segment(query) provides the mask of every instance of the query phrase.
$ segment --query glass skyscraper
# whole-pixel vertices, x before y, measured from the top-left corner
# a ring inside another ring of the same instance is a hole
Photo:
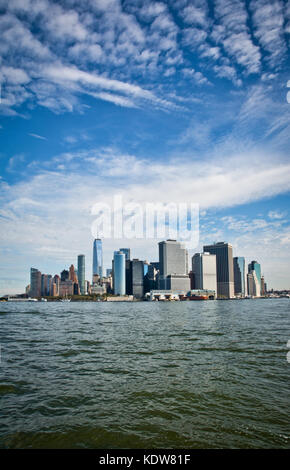
[[[78,255],[78,278],[80,291],[81,295],[85,295],[86,291],[85,286],[85,255],[81,254],[82,255]]]
[[[256,275],[257,278],[260,285],[261,285],[261,265],[256,261],[251,261],[251,262],[248,266],[248,273],[252,273],[250,272],[255,271]]]
[[[126,260],[130,260],[130,248],[120,248],[119,251],[123,252],[125,254]]]
[[[235,257],[233,258],[234,274],[234,289],[235,295],[239,295],[243,297],[246,295],[246,285],[245,258],[243,257]]]
[[[126,265],[125,261],[126,261],[125,255],[123,252],[119,251],[115,251],[114,254],[114,266],[113,270],[114,280],[114,294],[117,295],[125,295],[126,293]]]
[[[102,244],[102,240],[100,239],[95,239],[93,245],[93,269],[92,273],[94,277],[94,275],[99,275],[101,278],[103,275],[103,259]]]

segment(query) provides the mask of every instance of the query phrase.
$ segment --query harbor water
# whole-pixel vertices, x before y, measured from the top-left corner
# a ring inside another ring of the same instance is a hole
[[[253,300],[182,302],[67,302],[1,302],[0,307],[0,448],[148,448],[290,448],[290,364],[287,360],[287,343],[290,338],[290,299],[253,299]]]

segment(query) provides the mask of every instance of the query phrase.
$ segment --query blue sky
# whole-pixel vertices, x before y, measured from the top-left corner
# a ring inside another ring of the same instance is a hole
[[[74,263],[79,253],[86,253],[87,279],[91,278],[92,248],[92,206],[99,201],[111,201],[114,194],[122,194],[125,200],[141,202],[194,202],[200,205],[200,244],[195,251],[200,250],[205,243],[227,240],[233,244],[234,254],[259,261],[269,287],[290,289],[290,223],[289,214],[290,168],[289,147],[290,125],[290,105],[286,98],[290,85],[289,57],[290,1],[194,0],[157,1],[119,0],[0,0],[0,78],[1,88],[0,121],[1,206],[0,213],[0,294],[22,292],[29,281],[29,270],[32,265],[47,273],[55,274]],[[121,246],[131,246],[133,256],[150,260],[157,260],[157,240],[105,240],[104,245],[105,266],[110,268],[112,252]]]

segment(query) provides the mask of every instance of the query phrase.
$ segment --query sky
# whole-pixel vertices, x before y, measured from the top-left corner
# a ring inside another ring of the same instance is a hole
[[[86,254],[86,278],[91,280],[93,206],[101,201],[111,205],[114,195],[120,194],[125,202],[145,204],[150,202],[200,204],[199,243],[189,253],[201,251],[204,244],[225,240],[232,244],[234,256],[245,256],[246,262],[259,261],[268,287],[276,289],[290,288],[290,157],[289,153],[290,119],[290,0],[171,0],[165,1],[123,0],[0,0],[0,77],[1,91],[0,114],[0,295],[24,292],[29,280],[30,267],[37,267],[42,273],[55,274],[76,263],[78,253]],[[129,245],[133,257],[153,261],[158,260],[158,239],[104,239],[103,244],[105,268],[110,268],[113,250]]]

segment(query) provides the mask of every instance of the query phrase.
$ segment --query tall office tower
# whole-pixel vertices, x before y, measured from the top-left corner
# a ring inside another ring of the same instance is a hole
[[[174,240],[168,240],[159,242],[159,289],[171,289],[173,288],[171,284],[170,277],[174,276],[175,280],[174,284],[180,286],[180,283],[176,281],[176,276],[181,276],[181,285],[184,284],[184,289],[189,289],[190,285],[188,274],[188,252],[181,243]],[[188,277],[188,280],[185,278]]]
[[[82,255],[78,255],[78,279],[81,296],[86,294],[85,279],[85,255],[81,254]]]
[[[61,273],[61,281],[64,281],[62,282],[69,280],[69,271],[64,269]]]
[[[253,276],[251,273],[247,273],[247,287],[248,295],[250,296],[254,296],[255,292],[255,290]]]
[[[49,296],[51,292],[51,285],[52,279],[52,275],[47,275],[46,293],[44,294],[47,296]]]
[[[217,275],[217,291],[218,297],[225,298],[234,298],[234,281],[233,266],[232,245],[224,242],[220,242],[212,245],[208,245],[203,247],[204,252],[208,252],[216,255]]]
[[[68,279],[73,281],[75,283],[79,282],[78,281],[78,280],[74,267],[74,265],[72,264],[69,269],[69,277]]]
[[[261,289],[260,282],[256,274],[255,270],[253,270],[247,274],[248,291],[248,295],[255,297],[260,297],[261,295]]]
[[[55,295],[57,296],[59,295],[60,279],[59,275],[55,275],[53,278],[53,282],[55,285]]]
[[[125,270],[126,288],[126,293],[127,295],[131,295],[133,294],[132,277],[132,270],[131,263],[130,259],[126,259],[126,255],[123,251],[121,252],[125,254]]]
[[[194,276],[194,283],[195,289],[214,290],[217,294],[217,283],[216,260],[216,255],[205,252],[206,253],[197,253],[193,255],[192,260],[192,272]]]
[[[92,275],[99,275],[101,279],[103,276],[103,259],[102,240],[100,239],[95,239],[93,245],[93,266]]]
[[[114,254],[113,266],[114,286],[114,294],[117,295],[125,295],[126,291],[126,270],[125,255],[123,252],[119,251],[115,251]]]
[[[144,294],[144,262],[139,260],[140,259],[133,259],[130,263],[131,270],[132,288],[132,293],[135,297],[139,299],[143,298]]]
[[[265,285],[266,285],[265,281],[264,276],[261,276],[261,296],[264,296],[266,292]]]
[[[118,250],[125,254],[126,260],[130,260],[130,248],[121,248]]]
[[[251,273],[253,271],[255,271],[257,279],[261,287],[261,265],[256,261],[251,261],[251,262],[248,266],[248,272]]]
[[[145,293],[150,292],[150,290],[158,289],[157,288],[157,275],[158,271],[155,266],[156,264],[155,262],[155,265],[151,264],[149,264],[147,273],[145,274],[144,279],[144,291]]]
[[[234,278],[234,292],[236,296],[238,296],[245,297],[247,292],[246,285],[246,281],[245,262],[245,258],[243,257],[235,257],[233,258]]]
[[[33,297],[40,297],[41,295],[41,272],[34,268],[31,268],[30,273],[30,296]]]
[[[45,296],[47,295],[46,291],[47,293],[47,275],[45,274],[41,274],[41,296]]]

